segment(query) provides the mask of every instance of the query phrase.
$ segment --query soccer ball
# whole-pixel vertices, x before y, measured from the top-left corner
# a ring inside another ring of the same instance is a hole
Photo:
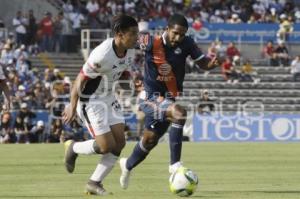
[[[184,197],[192,195],[195,191],[197,187],[198,183],[198,178],[196,174],[191,170],[187,168],[183,167],[180,167],[177,171],[170,175],[169,182],[170,191],[175,194],[179,196]]]

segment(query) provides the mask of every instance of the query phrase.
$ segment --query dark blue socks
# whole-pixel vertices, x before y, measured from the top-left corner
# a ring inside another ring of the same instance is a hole
[[[170,154],[170,165],[172,165],[175,163],[180,161],[181,155],[182,144],[183,130],[183,126],[178,124],[172,123],[169,132],[169,136]]]
[[[126,168],[129,170],[133,169],[136,166],[146,158],[146,157],[149,153],[149,151],[143,147],[142,140],[140,140],[136,145],[131,155],[127,160],[126,164]]]

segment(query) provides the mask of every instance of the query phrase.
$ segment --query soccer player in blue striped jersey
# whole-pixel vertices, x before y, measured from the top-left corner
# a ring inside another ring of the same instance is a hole
[[[152,36],[145,34],[139,37],[140,48],[145,51],[145,63],[144,84],[147,95],[145,102],[140,105],[141,109],[145,112],[145,127],[142,138],[137,144],[129,158],[120,158],[120,165],[122,172],[120,179],[121,188],[125,189],[128,187],[131,170],[143,161],[152,149],[157,145],[158,141],[171,125],[169,132],[170,152],[170,159],[169,172],[173,173],[182,165],[180,161],[181,157],[183,129],[186,118],[186,110],[180,105],[175,103],[176,97],[182,92],[185,73],[185,67],[186,59],[189,55],[199,67],[205,70],[209,70],[214,68],[218,65],[218,61],[215,55],[204,55],[197,46],[192,38],[186,35],[188,28],[188,24],[185,17],[176,13],[170,17],[165,33],[159,36]]]

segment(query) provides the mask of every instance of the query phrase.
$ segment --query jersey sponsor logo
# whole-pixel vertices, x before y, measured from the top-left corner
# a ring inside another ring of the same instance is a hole
[[[158,68],[158,71],[160,75],[165,76],[169,75],[172,69],[171,65],[167,63],[163,63],[165,64],[161,64]]]
[[[174,77],[172,76],[164,76],[158,75],[156,79],[156,80],[161,81],[168,82],[174,79]]]
[[[166,69],[171,67],[165,67],[168,66],[162,40],[161,37],[157,36],[158,37],[154,37],[152,53],[153,57],[153,61],[156,66],[158,72],[159,71],[160,71],[162,67],[163,70],[161,71],[168,70]],[[170,70],[167,76],[163,76],[159,75],[157,78],[158,81],[164,81],[165,84],[169,92],[174,94],[174,97],[176,97],[178,92],[177,84],[175,75],[172,70]]]

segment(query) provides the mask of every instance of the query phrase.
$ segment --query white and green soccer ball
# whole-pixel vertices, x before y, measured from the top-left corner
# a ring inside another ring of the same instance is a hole
[[[192,195],[195,191],[197,187],[198,183],[198,178],[196,174],[191,170],[187,168],[183,167],[181,167],[177,169],[177,171],[170,175],[169,182],[170,191],[175,194],[179,196],[184,197]]]

